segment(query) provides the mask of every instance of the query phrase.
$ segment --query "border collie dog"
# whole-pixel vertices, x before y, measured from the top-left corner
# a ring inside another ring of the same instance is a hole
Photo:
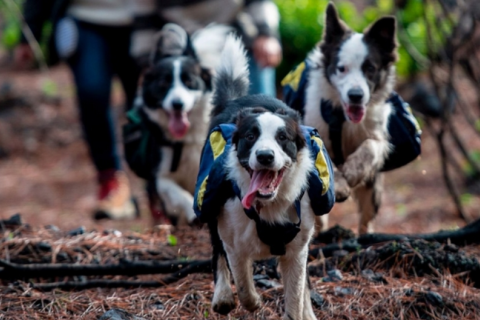
[[[307,139],[306,128],[300,125],[300,115],[276,98],[260,95],[247,95],[249,85],[247,60],[242,42],[233,35],[227,38],[214,81],[215,87],[210,135],[206,142],[195,197],[197,215],[215,215],[209,223],[214,252],[213,261],[214,265],[215,287],[212,305],[215,312],[226,314],[236,306],[230,282],[230,267],[241,304],[246,309],[253,312],[261,306],[261,299],[254,286],[252,262],[256,260],[277,256],[282,273],[285,293],[285,319],[316,319],[311,304],[308,274],[306,268],[309,242],[314,231],[316,216],[328,213],[334,203],[333,180],[333,169],[322,143],[314,129],[312,139]],[[208,177],[202,178],[202,165],[208,152],[216,159]],[[312,190],[312,177],[318,177],[323,182],[317,192]],[[218,184],[211,193],[202,191],[204,184]],[[316,157],[310,150],[311,145],[321,147]],[[231,139],[222,139],[233,126]],[[207,209],[206,197],[214,197]],[[315,208],[314,201],[322,205],[320,211]],[[214,178],[214,172],[222,172],[219,179]],[[220,162],[220,169],[214,166]],[[220,127],[221,131],[214,130]]]
[[[338,16],[335,6],[330,3],[327,8],[323,39],[318,48],[309,54],[307,60],[313,65],[308,74],[308,82],[305,95],[304,118],[305,124],[316,128],[324,141],[329,152],[336,163],[335,147],[340,149],[345,161],[337,166],[335,170],[336,201],[348,198],[351,191],[358,202],[360,214],[359,234],[371,232],[371,222],[377,213],[380,203],[383,180],[380,171],[390,151],[389,136],[387,128],[392,105],[386,101],[392,92],[395,80],[395,63],[397,59],[396,22],[394,17],[384,17],[379,19],[362,33],[353,32]],[[331,142],[329,124],[324,117],[324,105],[321,101],[327,101],[334,107],[332,112],[341,112],[346,120],[341,127],[341,141],[337,141],[338,146]]]
[[[168,23],[158,34],[155,48],[151,56],[151,66],[144,75],[139,102],[140,107],[149,121],[158,127],[157,134],[163,136],[159,139],[161,159],[157,169],[157,179],[152,192],[157,194],[167,216],[175,223],[191,223],[195,218],[193,207],[193,195],[204,138],[208,131],[209,116],[212,108],[210,101],[212,96],[212,71],[218,61],[227,34],[231,31],[229,27],[218,25],[211,25],[199,31],[190,38],[180,26]],[[157,219],[163,219],[161,212],[157,212]],[[154,199],[149,194],[152,208]]]

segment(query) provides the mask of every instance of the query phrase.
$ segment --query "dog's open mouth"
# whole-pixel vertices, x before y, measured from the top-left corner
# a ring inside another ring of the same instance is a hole
[[[246,195],[243,197],[242,202],[243,208],[250,209],[256,196],[261,199],[270,199],[274,197],[277,192],[280,185],[282,181],[285,168],[280,169],[279,171],[265,170],[255,170],[257,171],[248,170],[251,176],[250,185]]]
[[[170,133],[174,138],[179,139],[183,138],[187,133],[190,126],[190,122],[188,118],[188,113],[185,111],[171,111],[167,112],[169,120],[168,121],[168,128]]]
[[[346,110],[347,115],[350,121],[357,124],[361,122],[365,114],[365,107],[360,105],[347,105]]]

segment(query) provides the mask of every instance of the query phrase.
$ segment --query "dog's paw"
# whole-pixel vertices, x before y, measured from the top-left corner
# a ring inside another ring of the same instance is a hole
[[[242,305],[245,309],[251,312],[253,312],[261,307],[262,303],[261,297],[255,292],[255,293],[248,296],[249,297],[240,298]]]
[[[230,292],[215,300],[215,296],[213,300],[212,307],[213,311],[222,315],[226,315],[236,307],[236,304],[233,292]]]
[[[336,202],[343,202],[348,199],[349,195],[350,197],[351,190],[348,183],[346,179],[341,172],[337,170],[334,174],[335,196]]]
[[[363,164],[355,161],[347,161],[343,167],[343,171],[342,172],[344,177],[350,188],[354,188],[356,186],[362,181],[364,176],[363,173],[364,171]]]
[[[370,176],[374,173],[372,163],[373,159],[373,155],[365,151],[361,152],[358,151],[349,156],[346,161],[342,168],[343,177],[344,177],[350,187],[350,188],[354,188],[363,181],[368,180]]]

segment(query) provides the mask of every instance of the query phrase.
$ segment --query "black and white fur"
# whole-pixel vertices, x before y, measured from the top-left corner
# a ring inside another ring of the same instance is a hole
[[[212,97],[212,73],[218,61],[227,34],[232,31],[229,27],[218,25],[212,25],[199,31],[190,38],[180,26],[168,23],[159,34],[156,45],[151,57],[151,67],[144,75],[139,104],[153,123],[157,124],[164,133],[167,139],[174,142],[179,141],[183,143],[183,148],[178,168],[174,173],[170,170],[173,159],[173,149],[169,146],[161,147],[162,160],[157,175],[156,191],[163,202],[166,213],[173,221],[180,224],[192,222],[195,218],[193,207],[193,195],[204,139],[207,133],[212,105],[210,101]],[[183,114],[178,121],[185,121],[189,127],[180,127],[187,130],[180,136],[173,133],[170,126],[171,118],[179,114]]]
[[[299,125],[301,120],[297,113],[275,98],[259,95],[247,95],[249,83],[248,76],[247,60],[243,46],[240,40],[230,35],[226,42],[214,82],[216,89],[214,96],[211,128],[222,123],[236,123],[237,127],[232,139],[232,145],[226,163],[229,178],[239,186],[242,196],[246,194],[255,170],[270,170],[276,172],[284,170],[283,179],[275,189],[264,193],[260,190],[256,193],[253,205],[260,214],[260,218],[273,223],[299,222],[293,203],[307,184],[307,178],[314,164]],[[240,198],[234,197],[227,201],[217,220],[209,224],[212,237],[215,285],[212,307],[214,311],[227,315],[236,305],[230,282],[230,267],[240,302],[244,308],[252,312],[261,306],[261,299],[254,286],[252,264],[254,260],[269,258],[271,254],[268,246],[259,239],[254,221],[249,219],[245,213]],[[278,258],[283,277],[285,297],[285,310],[284,319],[308,320],[316,319],[311,305],[308,275],[306,269],[309,242],[314,231],[315,218],[307,193],[301,200],[302,219],[299,233],[286,247],[286,254]]]
[[[384,17],[379,19],[362,33],[357,33],[348,28],[344,22],[340,20],[333,4],[328,4],[323,39],[318,47],[307,57],[315,66],[308,75],[308,85],[306,91],[306,101],[304,119],[305,124],[317,128],[324,141],[330,156],[334,157],[329,136],[329,127],[323,118],[319,107],[321,100],[330,100],[336,108],[342,108],[346,119],[342,131],[342,148],[345,160],[344,164],[335,169],[335,187],[337,200],[349,198],[351,189],[358,203],[360,214],[359,233],[371,232],[373,219],[377,213],[380,205],[382,184],[382,176],[379,172],[390,150],[387,128],[392,106],[385,101],[393,90],[395,79],[395,62],[397,58],[395,37],[396,27],[395,17]]]

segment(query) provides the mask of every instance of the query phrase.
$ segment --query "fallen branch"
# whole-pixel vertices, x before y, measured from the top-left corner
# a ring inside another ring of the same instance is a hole
[[[191,261],[166,261],[162,262],[156,261],[134,261],[122,260],[119,264],[111,265],[100,265],[60,264],[26,264],[26,265],[10,263],[0,259],[0,265],[3,269],[0,272],[0,279],[17,279],[40,278],[71,276],[92,276],[121,275],[130,276],[148,274],[168,274],[183,270],[187,267],[198,268],[204,264],[211,264],[211,260]]]
[[[117,275],[129,276],[147,274],[166,274],[178,272],[185,272],[186,269],[191,273],[198,273],[211,272],[210,268],[211,260],[191,261],[166,261],[162,262],[156,261],[138,261],[134,262],[126,260],[122,260],[119,264],[113,265],[33,264],[23,265],[10,263],[0,259],[0,279],[14,280],[15,279],[44,278],[66,276],[94,276]],[[444,231],[428,234],[382,234],[378,233],[362,235],[355,239],[350,239],[313,249],[309,251],[309,255],[315,260],[320,254],[320,250],[325,258],[332,257],[340,251],[355,252],[374,244],[392,241],[402,241],[422,239],[428,241],[433,241],[443,243],[449,242],[457,245],[480,244],[480,218],[472,223],[458,230]],[[99,283],[96,279],[94,283]]]
[[[91,280],[79,282],[72,281],[68,282],[45,283],[37,284],[33,284],[32,288],[46,291],[55,289],[70,290],[72,289],[79,290],[94,288],[98,287],[109,288],[149,287],[154,288],[163,287],[184,278],[190,274],[197,273],[211,273],[211,260],[205,260],[203,261],[197,261],[165,278],[160,281],[140,281],[118,280]]]
[[[355,239],[350,239],[310,250],[308,254],[316,259],[319,255],[321,250],[324,257],[332,257],[335,253],[340,251],[355,252],[371,245],[391,241],[401,241],[418,240],[418,239],[443,243],[449,242],[461,246],[471,244],[480,244],[480,219],[478,219],[460,229],[446,231],[442,230],[434,233],[424,234],[389,234],[375,233],[362,235]]]
[[[16,214],[7,219],[0,220],[0,230],[4,231],[5,229],[10,228],[16,228],[23,225],[22,220],[20,214]]]
[[[369,245],[383,242],[392,241],[413,240],[420,239],[428,241],[434,241],[442,243],[450,242],[460,246],[472,244],[480,244],[480,219],[478,219],[458,230],[442,230],[435,233],[423,234],[407,234],[403,235],[393,234],[368,234],[360,236],[357,241],[362,245]]]

